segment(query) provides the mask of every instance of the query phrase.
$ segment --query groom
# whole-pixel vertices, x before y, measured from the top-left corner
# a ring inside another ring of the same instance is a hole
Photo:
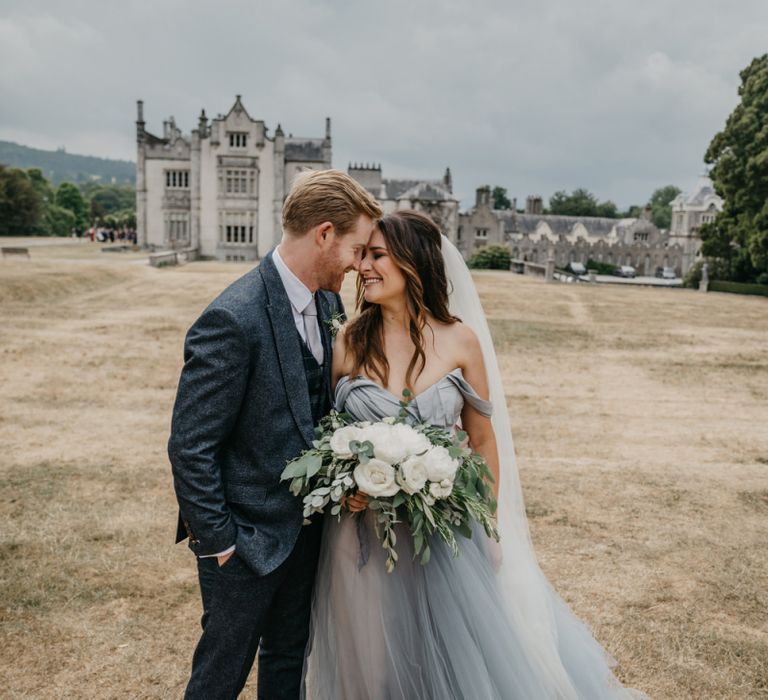
[[[308,638],[311,598],[320,545],[322,521],[302,527],[302,502],[279,479],[286,462],[311,446],[314,424],[331,409],[330,376],[332,342],[327,323],[335,312],[343,313],[339,292],[346,272],[356,269],[381,210],[374,198],[346,174],[336,170],[306,172],[297,178],[283,206],[281,243],[253,270],[234,283],[209,305],[187,334],[168,448],[180,512],[177,542],[188,536],[190,549],[196,554],[203,607],[203,632],[195,652],[185,698],[236,698],[244,686],[258,649],[258,697],[262,700],[297,699],[301,692],[303,659]]]

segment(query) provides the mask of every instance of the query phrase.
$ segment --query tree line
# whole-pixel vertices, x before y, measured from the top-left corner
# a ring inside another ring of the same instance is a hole
[[[91,182],[80,186],[70,182],[63,182],[55,188],[38,168],[27,169],[11,168],[0,164],[0,235],[13,236],[26,235],[67,236],[73,233],[81,233],[92,226],[100,226],[110,229],[135,228],[135,188],[131,185],[110,185]]]
[[[627,210],[621,211],[615,203],[609,200],[601,202],[587,188],[576,188],[570,193],[564,190],[555,192],[549,199],[549,206],[543,210],[545,214],[587,217],[620,218],[637,218],[642,214],[643,206],[631,205]],[[672,211],[671,202],[682,191],[674,185],[668,185],[654,190],[647,204],[651,207],[651,219],[658,228],[667,229],[671,226]],[[500,186],[488,187],[491,192],[494,208],[504,210],[512,208],[512,202],[508,196],[506,188]]]
[[[740,74],[741,82],[739,89],[740,101],[726,121],[725,128],[714,136],[705,154],[705,162],[711,166],[710,176],[719,195],[724,198],[724,207],[713,222],[703,226],[700,232],[702,240],[702,254],[708,258],[711,278],[739,282],[755,282],[768,286],[768,53],[753,60]]]

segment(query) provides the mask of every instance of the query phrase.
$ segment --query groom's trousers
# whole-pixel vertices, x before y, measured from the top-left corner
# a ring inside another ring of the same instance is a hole
[[[320,547],[322,519],[302,528],[293,552],[276,570],[265,576],[257,576],[236,553],[220,568],[215,557],[198,559],[198,571],[203,604],[202,635],[194,654],[191,677],[185,695],[186,700],[236,700],[247,679],[258,649],[258,700],[298,700],[301,692],[304,656],[308,637],[312,594]]]

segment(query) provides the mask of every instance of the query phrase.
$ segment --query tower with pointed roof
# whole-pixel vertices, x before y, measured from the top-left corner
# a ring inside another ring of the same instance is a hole
[[[701,242],[699,231],[703,225],[714,221],[718,213],[723,210],[723,200],[716,192],[712,181],[706,173],[699,177],[694,189],[688,193],[681,193],[671,202],[672,210],[672,218],[670,230],[670,241],[683,247],[683,266],[687,271],[700,255]]]
[[[189,134],[182,133],[173,117],[164,121],[162,137],[147,132],[142,101],[137,104],[137,225],[140,244],[157,249],[191,249],[201,256],[229,260],[255,260],[270,250],[280,240],[282,203],[297,173],[310,169],[331,168],[331,119],[326,119],[324,137],[302,138],[286,136],[279,124],[271,137],[264,121],[251,118],[238,94],[228,113],[209,120],[203,108],[197,120],[197,127]]]

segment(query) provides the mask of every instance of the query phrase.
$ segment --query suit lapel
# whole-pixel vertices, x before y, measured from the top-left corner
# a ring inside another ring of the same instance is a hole
[[[300,340],[294,323],[292,307],[279,275],[269,253],[258,268],[263,279],[269,300],[267,309],[276,345],[283,382],[291,411],[298,427],[308,445],[311,446],[313,435],[313,424],[309,393],[300,345]]]
[[[325,293],[318,291],[317,295],[318,301],[318,319],[320,324],[325,360],[324,367],[327,384],[330,386],[332,358],[333,340],[331,334],[329,321],[331,320],[332,314],[329,302],[327,301]]]

